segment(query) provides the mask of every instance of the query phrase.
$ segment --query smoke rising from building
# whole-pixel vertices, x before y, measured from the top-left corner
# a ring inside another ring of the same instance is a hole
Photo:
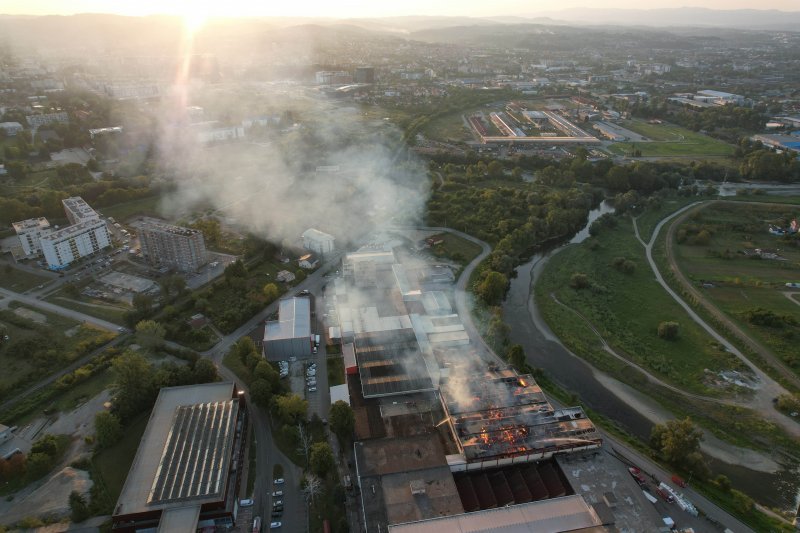
[[[269,134],[251,139],[245,129],[245,138],[214,143],[200,141],[198,131],[219,126],[190,124],[180,98],[175,98],[172,109],[162,114],[158,164],[164,174],[175,178],[176,190],[165,199],[164,210],[171,215],[181,216],[200,206],[209,206],[216,211],[215,216],[273,242],[296,241],[305,229],[313,227],[334,235],[340,243],[351,242],[383,226],[420,222],[428,193],[428,180],[423,164],[398,153],[400,133],[387,123],[370,122],[354,109],[335,106],[328,102],[307,98],[302,100],[298,123],[272,122],[268,127]],[[257,116],[258,110],[241,109],[241,113]]]

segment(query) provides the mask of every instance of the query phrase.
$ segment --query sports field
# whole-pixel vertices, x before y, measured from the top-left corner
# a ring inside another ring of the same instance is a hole
[[[663,156],[667,157],[688,156],[707,156],[720,157],[733,155],[734,146],[671,123],[652,124],[642,120],[634,119],[622,121],[618,124],[651,140],[647,142],[621,142],[612,144],[608,149],[612,152],[619,155],[629,155],[633,147],[641,151],[641,157],[652,157]]]

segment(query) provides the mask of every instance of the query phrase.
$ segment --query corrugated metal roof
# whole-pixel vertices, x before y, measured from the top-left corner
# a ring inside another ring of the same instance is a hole
[[[267,341],[304,337],[309,338],[311,334],[310,301],[309,297],[294,297],[280,300],[279,305],[278,320],[266,323],[264,340]]]

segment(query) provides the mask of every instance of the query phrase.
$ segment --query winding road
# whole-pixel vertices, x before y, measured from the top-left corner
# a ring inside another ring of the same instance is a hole
[[[684,309],[691,319],[701,327],[713,338],[733,354],[749,368],[758,379],[761,385],[756,391],[751,401],[747,403],[747,407],[758,410],[764,417],[778,424],[789,434],[795,437],[800,437],[800,424],[775,409],[772,401],[775,397],[789,393],[786,389],[753,363],[734,345],[714,329],[687,304],[684,299],[673,290],[665,281],[653,257],[653,247],[663,226],[673,219],[704,203],[696,202],[677,210],[660,221],[654,229],[650,239],[648,243],[641,239],[635,217],[633,220],[634,230],[637,240],[644,246],[648,263],[655,276],[656,280],[669,295]],[[677,275],[681,275],[672,257],[670,262]],[[697,294],[701,302],[705,300],[701,295]],[[666,238],[672,239],[671,231]],[[666,248],[671,249],[668,241]],[[744,333],[737,329],[743,336]]]

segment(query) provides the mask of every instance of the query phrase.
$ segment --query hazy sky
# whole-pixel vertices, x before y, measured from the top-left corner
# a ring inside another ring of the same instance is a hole
[[[528,15],[543,11],[553,11],[565,8],[588,6],[596,8],[649,8],[678,7],[682,5],[720,9],[754,8],[761,9],[800,10],[800,3],[796,0],[655,0],[644,2],[636,0],[440,0],[433,2],[429,0],[405,0],[398,2],[367,0],[304,0],[293,2],[282,0],[175,0],[171,1],[153,0],[120,1],[115,0],[2,0],[0,4],[0,13],[41,15],[45,14],[112,13],[128,15],[169,14],[188,15],[196,17],[221,16],[274,16],[369,17],[403,15],[461,15],[476,16],[499,15]]]

